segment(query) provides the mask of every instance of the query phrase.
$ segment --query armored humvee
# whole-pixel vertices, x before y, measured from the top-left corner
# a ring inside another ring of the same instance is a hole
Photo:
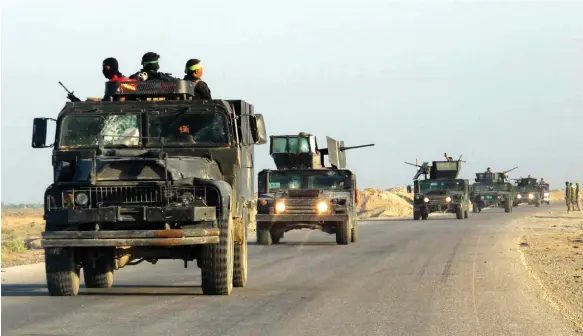
[[[327,148],[318,149],[316,137],[306,132],[297,135],[270,136],[270,153],[276,164],[276,170],[263,170],[258,175],[258,195],[256,220],[257,224],[257,243],[263,245],[279,244],[285,232],[297,229],[307,229],[318,230],[336,235],[337,244],[345,245],[357,241],[358,225],[356,218],[356,206],[358,202],[358,195],[356,187],[356,175],[346,168],[345,150],[373,145],[345,147],[343,142],[327,137]],[[326,167],[324,161],[325,154],[329,156],[331,167]]]
[[[35,117],[32,138],[32,148],[53,147],[52,157],[54,180],[44,194],[44,216],[47,225],[41,242],[45,250],[46,276],[49,293],[55,296],[73,296],[78,294],[80,271],[82,267],[86,288],[107,288],[113,286],[113,272],[125,266],[147,261],[154,264],[160,259],[182,259],[186,268],[188,261],[196,260],[202,275],[202,290],[205,295],[229,295],[233,287],[244,287],[247,281],[247,227],[254,203],[253,158],[254,145],[268,143],[262,115],[254,113],[254,106],[242,100],[198,100],[192,83],[184,80],[164,81],[106,83],[106,101],[67,102],[56,119]],[[53,144],[46,146],[47,120],[56,121],[56,132]]]
[[[431,166],[428,162],[424,162],[421,166],[415,165],[419,168],[415,176],[413,177],[414,183],[413,187],[407,186],[408,192],[414,194],[413,203],[413,216],[415,220],[423,219],[424,220],[428,219],[428,215],[435,212],[450,213],[455,213],[457,219],[464,219],[469,217],[469,209],[471,204],[469,193],[469,183],[467,179],[459,179],[458,176],[461,166],[461,158],[455,161],[449,158],[445,161],[433,161]],[[424,175],[424,180],[419,179],[420,175]]]
[[[471,187],[471,199],[473,206],[473,213],[479,213],[483,209],[489,207],[503,207],[506,213],[510,213],[513,209],[514,191],[514,185],[506,180],[508,179],[507,173],[512,170],[518,168],[516,167],[510,170],[502,172],[494,172],[476,173],[475,183]]]
[[[524,178],[520,178],[515,181],[515,185],[516,195],[514,201],[514,206],[524,203],[538,207],[544,202],[550,205],[550,200],[545,200],[545,192],[543,188],[537,183],[537,179],[530,177]]]

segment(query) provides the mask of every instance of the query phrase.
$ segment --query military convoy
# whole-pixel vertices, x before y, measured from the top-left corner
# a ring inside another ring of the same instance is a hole
[[[525,178],[520,178],[515,180],[516,195],[513,203],[515,207],[521,204],[535,205],[533,206],[538,207],[543,203],[550,205],[550,194],[549,185],[545,183],[538,183],[536,178],[529,177]]]
[[[471,205],[469,193],[469,183],[467,179],[458,179],[462,161],[460,156],[459,160],[454,160],[446,155],[446,161],[433,161],[431,166],[427,161],[420,166],[416,164],[406,163],[418,167],[418,171],[413,178],[414,183],[413,187],[408,186],[407,191],[414,194],[413,201],[413,216],[416,221],[420,219],[427,220],[430,213],[438,212],[445,213],[455,213],[457,219],[465,219],[469,217],[469,210]],[[425,176],[423,180],[419,179],[421,175]]]
[[[345,150],[375,145],[373,144],[345,148],[344,142],[327,137],[327,148],[318,148],[316,136],[306,133],[295,135],[270,136],[270,154],[278,168],[274,170],[269,169],[263,170],[258,174],[257,227],[256,231],[258,244],[265,245],[278,244],[286,232],[291,230],[304,229],[318,230],[336,235],[336,244],[345,245],[358,240],[358,223],[356,219],[356,206],[358,202],[358,195],[356,187],[356,175],[346,167]],[[327,154],[332,167],[325,167],[324,158]]]
[[[494,172],[476,173],[475,183],[471,187],[471,199],[474,213],[480,213],[484,208],[495,207],[499,207],[504,208],[505,212],[509,213],[513,211],[514,192],[514,185],[508,181],[508,177],[507,173],[517,168],[517,166],[509,170],[501,172]]]
[[[268,143],[263,116],[255,113],[253,105],[241,100],[197,100],[193,82],[179,80],[162,82],[152,80],[144,82],[106,82],[106,101],[68,102],[56,118],[34,118],[32,148],[52,148],[54,182],[45,190],[44,201],[46,228],[41,242],[45,250],[46,278],[50,295],[73,296],[78,294],[81,268],[87,288],[107,288],[113,286],[113,273],[120,268],[146,261],[154,264],[161,259],[181,259],[185,263],[196,260],[202,276],[202,290],[205,295],[229,295],[233,287],[245,287],[247,280],[247,229],[254,208],[254,183],[253,158],[254,146]],[[56,122],[55,141],[47,146],[47,124],[49,120]]]

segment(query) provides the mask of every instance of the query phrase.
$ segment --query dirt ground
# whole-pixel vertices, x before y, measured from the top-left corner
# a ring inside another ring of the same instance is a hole
[[[1,256],[1,263],[2,267],[6,267],[41,262],[45,259],[43,251],[40,247],[39,239],[44,228],[44,221],[42,218],[42,209],[3,209],[1,216],[1,237],[2,241]]]
[[[531,274],[541,286],[543,290],[543,296],[556,308],[575,324],[579,331],[583,331],[583,212],[574,212],[567,214],[566,210],[542,213],[520,221],[523,234],[519,242],[520,249],[523,253],[526,266]]]

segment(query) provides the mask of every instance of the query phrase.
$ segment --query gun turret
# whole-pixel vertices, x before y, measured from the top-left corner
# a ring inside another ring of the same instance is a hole
[[[308,133],[302,132],[297,135],[291,135],[271,136],[270,154],[274,160],[278,169],[325,169],[324,157],[328,154],[331,165],[333,169],[339,169],[346,168],[346,158],[345,151],[351,149],[374,146],[374,144],[361,145],[346,147],[343,141],[339,141],[327,136],[327,148],[318,149],[316,137]]]

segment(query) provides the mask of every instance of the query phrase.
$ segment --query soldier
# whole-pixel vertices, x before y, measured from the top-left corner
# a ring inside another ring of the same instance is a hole
[[[571,181],[570,185],[570,189],[571,189],[570,193],[571,199],[571,210],[573,210],[574,211],[577,204],[577,199],[576,188],[575,183],[574,185]]]
[[[488,167],[486,173],[491,174],[492,172],[490,167]]]
[[[580,205],[580,193],[579,195],[580,187],[580,183],[578,182],[576,182],[576,186],[575,193],[577,210],[580,211],[582,211]]]
[[[198,59],[191,59],[186,62],[185,68],[185,73],[184,80],[192,80],[195,84],[195,97],[200,99],[207,100],[212,99],[210,90],[206,82],[201,79],[203,74],[203,68]]]
[[[148,52],[143,55],[141,65],[142,63],[142,69],[134,74],[130,76],[130,79],[136,79],[141,81],[152,80],[150,79],[161,80],[169,80],[176,79],[169,75],[165,73],[159,72],[159,61],[160,55],[154,52]]]
[[[566,187],[565,192],[565,197],[567,208],[567,209],[568,214],[571,210],[571,191],[570,184],[569,182],[565,182]]]

